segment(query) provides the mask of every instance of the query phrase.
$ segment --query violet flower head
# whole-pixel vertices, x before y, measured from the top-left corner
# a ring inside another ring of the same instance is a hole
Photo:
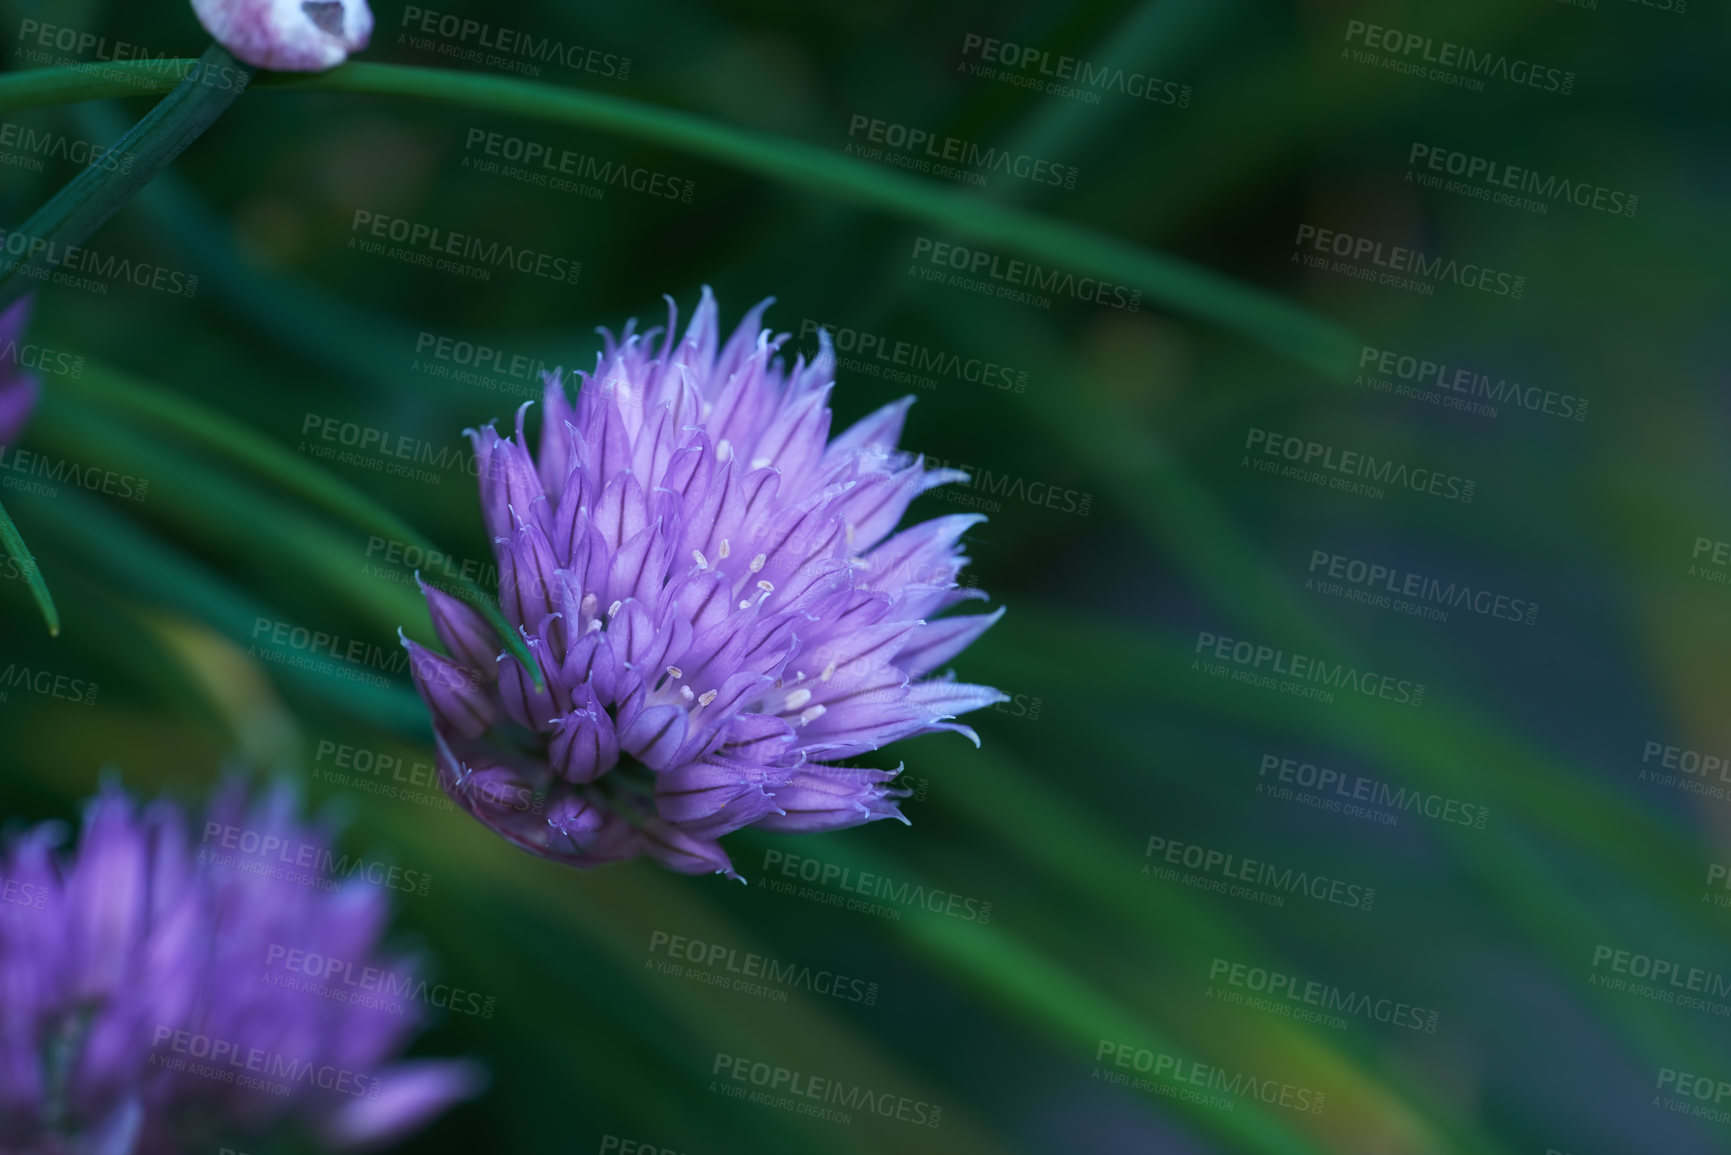
[[[40,380],[24,369],[25,344],[23,335],[31,305],[31,297],[23,297],[0,312],[0,446],[15,444],[39,398]]]
[[[195,14],[210,36],[237,59],[251,66],[279,71],[322,71],[333,67],[367,46],[375,21],[366,0],[191,0]]]
[[[964,476],[894,449],[911,397],[886,406],[830,440],[833,355],[826,339],[813,362],[777,357],[784,338],[758,331],[764,301],[724,341],[708,289],[683,337],[676,340],[671,300],[667,332],[604,334],[605,349],[570,401],[557,373],[549,374],[537,453],[531,453],[520,408],[514,437],[473,429],[483,517],[499,562],[501,611],[537,664],[541,685],[474,608],[423,585],[445,657],[406,640],[414,678],[433,715],[442,788],[480,821],[523,849],[581,868],[645,854],[677,872],[735,874],[718,838],[745,825],[786,832],[831,830],[900,815],[895,770],[855,768],[852,760],[906,736],[953,730],[979,741],[955,716],[1005,699],[997,690],[933,675],[1003,614],[938,615],[983,592],[958,587],[960,537],[983,516],[947,515],[892,534],[915,495]]]
[[[250,804],[244,784],[234,778],[218,790],[198,830],[172,802],[138,808],[113,784],[89,803],[76,853],[60,855],[58,823],[9,833],[0,869],[0,1150],[28,1155],[166,1155],[221,1146],[290,1123],[306,1127],[330,1150],[369,1147],[398,1138],[479,1087],[479,1072],[462,1061],[394,1061],[417,1024],[413,987],[399,982],[405,997],[376,992],[369,1002],[330,999],[306,977],[307,960],[335,960],[407,976],[413,964],[382,955],[377,944],[390,910],[384,891],[329,869],[329,831],[297,822],[295,792],[281,785]]]

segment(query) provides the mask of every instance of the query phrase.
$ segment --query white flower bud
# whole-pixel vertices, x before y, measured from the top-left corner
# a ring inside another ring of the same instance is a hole
[[[373,16],[365,0],[191,0],[197,18],[214,39],[239,60],[252,66],[279,71],[321,71],[339,65],[351,54],[366,47],[373,28]]]

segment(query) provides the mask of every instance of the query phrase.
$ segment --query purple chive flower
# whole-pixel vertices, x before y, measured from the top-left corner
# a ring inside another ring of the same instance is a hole
[[[371,1004],[323,997],[308,990],[308,955],[407,974],[411,964],[382,956],[377,944],[390,910],[384,892],[367,882],[331,877],[329,830],[297,823],[295,793],[282,785],[252,801],[237,778],[217,791],[196,830],[175,804],[157,801],[139,810],[117,786],[109,785],[88,805],[77,852],[61,856],[57,823],[9,833],[0,868],[0,1151],[45,1155],[165,1155],[220,1146],[292,1120],[307,1127],[329,1148],[371,1147],[405,1134],[478,1087],[478,1071],[460,1061],[393,1061],[415,1026],[418,1003],[376,992]]]
[[[279,71],[321,71],[331,68],[367,46],[373,27],[373,16],[365,0],[191,0],[195,14],[208,33],[238,60],[255,67]]]
[[[38,399],[40,384],[37,378],[22,368],[24,332],[31,306],[31,297],[23,297],[0,313],[0,446],[14,444],[21,433]]]
[[[523,849],[582,868],[644,854],[681,873],[734,872],[718,838],[745,825],[786,832],[833,830],[899,814],[895,770],[853,768],[851,760],[904,737],[948,729],[979,740],[954,717],[1004,699],[997,690],[932,675],[1003,614],[938,615],[982,591],[958,588],[959,538],[982,516],[943,516],[891,535],[913,497],[934,486],[966,477],[894,449],[911,397],[889,404],[830,440],[833,356],[826,340],[816,360],[787,366],[776,355],[783,340],[757,328],[766,300],[723,343],[709,290],[677,345],[671,304],[667,334],[603,334],[606,348],[570,403],[557,373],[549,374],[538,452],[532,455],[519,409],[515,437],[501,438],[492,426],[470,432],[478,459],[482,513],[499,561],[501,610],[540,669],[541,687],[474,608],[423,585],[444,656],[407,641],[414,678],[433,716],[442,788],[480,821]]]

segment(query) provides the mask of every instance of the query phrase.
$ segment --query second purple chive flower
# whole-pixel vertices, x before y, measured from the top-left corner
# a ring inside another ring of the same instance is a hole
[[[434,589],[424,589],[445,656],[406,641],[415,680],[434,717],[442,787],[476,818],[524,849],[580,867],[646,855],[681,873],[734,872],[718,838],[745,825],[787,832],[829,830],[900,815],[894,770],[856,767],[852,760],[905,737],[948,729],[978,739],[956,716],[1004,700],[997,690],[933,675],[1003,614],[939,615],[983,592],[959,587],[960,537],[983,517],[952,514],[893,533],[915,495],[966,475],[933,469],[895,447],[911,397],[885,406],[831,440],[832,353],[786,366],[755,308],[723,343],[708,290],[685,334],[607,335],[596,373],[582,374],[574,405],[550,374],[537,452],[531,453],[520,409],[514,437],[474,430],[482,510],[500,565],[500,609],[538,666],[539,683],[474,608]]]
[[[380,945],[391,910],[382,890],[333,868],[332,827],[300,820],[297,795],[285,785],[255,794],[238,777],[224,782],[201,813],[162,800],[140,807],[115,784],[89,802],[76,849],[60,848],[65,831],[53,823],[5,832],[0,854],[0,1151],[15,1155],[159,1155],[216,1150],[221,1139],[277,1133],[293,1123],[308,1127],[325,1150],[373,1149],[398,1139],[481,1088],[483,1073],[466,1061],[398,1058],[420,1026],[416,964]],[[366,1001],[324,998],[281,960],[339,960],[358,973],[385,974],[401,984]]]

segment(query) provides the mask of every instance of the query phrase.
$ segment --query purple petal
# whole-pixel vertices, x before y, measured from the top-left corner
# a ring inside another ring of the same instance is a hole
[[[945,663],[965,649],[1005,614],[1005,607],[988,614],[958,616],[922,623],[909,642],[896,656],[895,663],[912,677],[918,677]]]
[[[887,784],[900,772],[823,766],[811,766],[795,772],[783,783],[771,789],[781,813],[760,819],[756,825],[765,829],[794,833],[840,829],[883,818],[894,818],[906,822],[896,803],[906,792],[892,790]]]
[[[489,681],[493,678],[496,658],[506,648],[497,633],[483,615],[471,606],[421,581],[417,574],[417,582],[427,602],[433,627],[440,640],[459,663],[478,671]]]
[[[617,765],[620,744],[615,732],[613,720],[596,700],[590,687],[585,684],[575,692],[573,709],[555,719],[555,732],[549,746],[549,757],[554,767],[566,781],[588,784]]]
[[[401,641],[409,655],[410,672],[416,687],[438,726],[466,738],[478,737],[492,725],[496,714],[481,674],[477,670],[459,665],[443,655],[437,654],[402,636]]]
[[[669,705],[657,705],[642,709],[619,733],[619,745],[653,770],[663,770],[669,767],[684,741],[688,724],[687,712],[682,708]]]
[[[659,863],[679,873],[692,874],[720,873],[732,878],[738,878],[726,853],[716,842],[698,838],[657,817],[646,819],[640,829],[642,851]]]
[[[569,701],[559,701],[557,696],[568,696],[568,689],[542,665],[543,687],[537,688],[529,671],[516,656],[506,653],[498,661],[498,692],[506,713],[520,725],[540,733],[549,733],[554,729],[553,718],[571,706]],[[538,638],[529,638],[528,643],[532,658],[541,663],[545,647]]]
[[[380,1076],[378,1097],[358,1097],[345,1102],[329,1118],[324,1128],[326,1141],[336,1146],[386,1146],[409,1134],[456,1103],[476,1096],[488,1082],[483,1069],[469,1062],[422,1060],[402,1063],[388,1069]]]

